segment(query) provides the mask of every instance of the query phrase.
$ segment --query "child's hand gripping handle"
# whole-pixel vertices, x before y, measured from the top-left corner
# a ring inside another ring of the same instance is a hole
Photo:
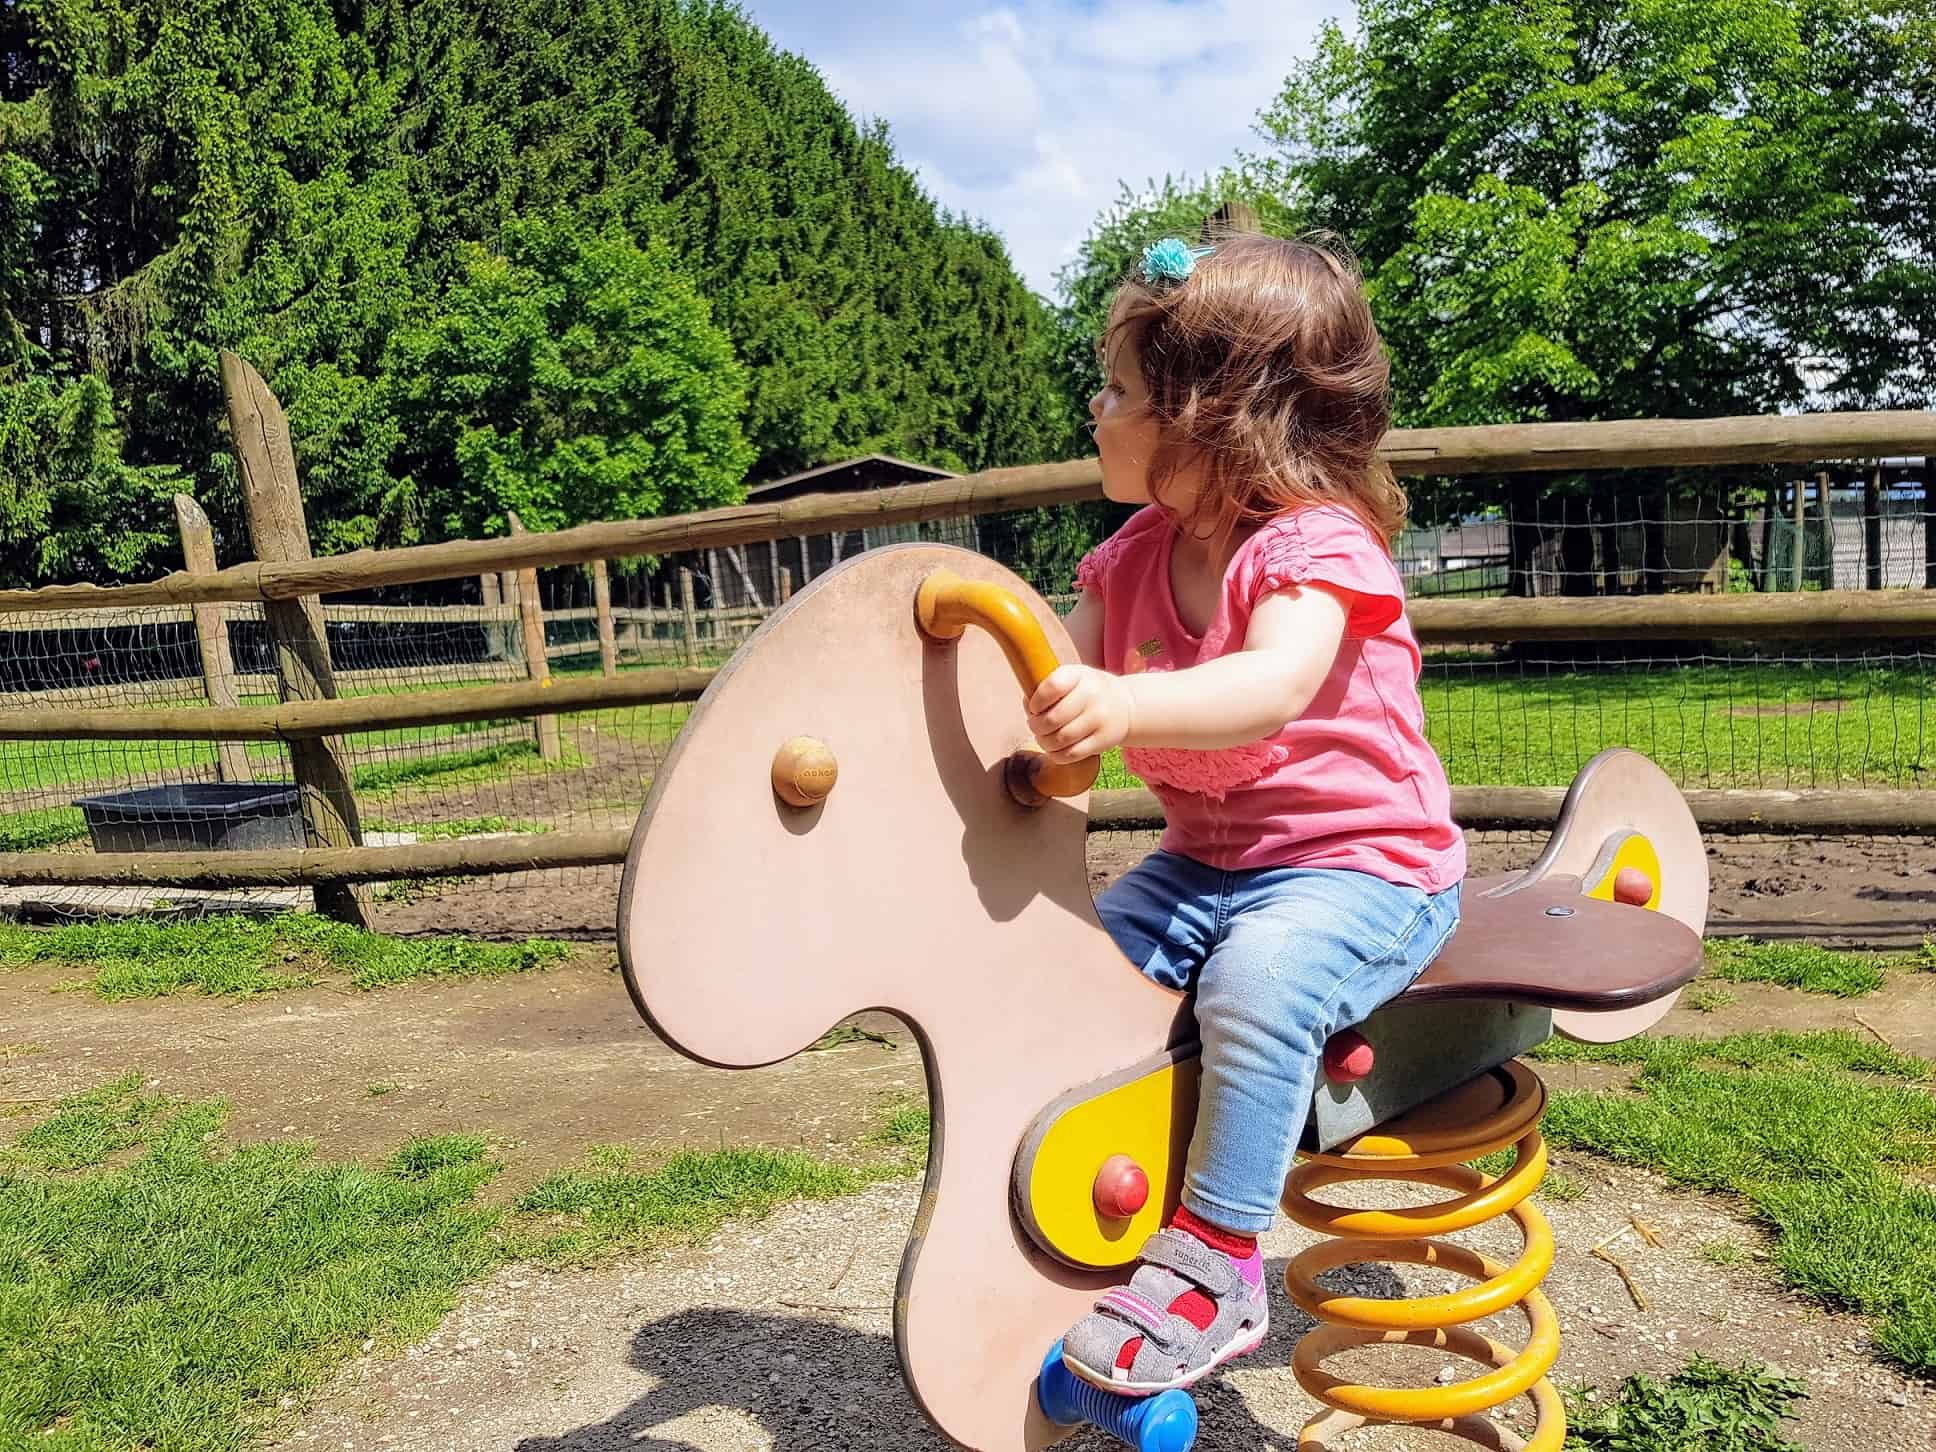
[[[944,568],[925,576],[916,594],[916,620],[921,631],[932,639],[957,639],[970,624],[988,631],[999,642],[1020,684],[1025,702],[1061,663],[1033,614],[1013,592],[993,583],[965,579]],[[1027,749],[1011,757],[1006,777],[1009,791],[1022,805],[1037,806],[1049,799],[1079,796],[1093,786],[1101,766],[1098,758],[1066,764],[1053,763],[1039,750]]]

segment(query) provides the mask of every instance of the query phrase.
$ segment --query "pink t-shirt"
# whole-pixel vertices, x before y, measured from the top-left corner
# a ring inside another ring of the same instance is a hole
[[[1450,790],[1441,764],[1424,736],[1419,647],[1404,614],[1403,582],[1389,554],[1350,510],[1328,505],[1303,507],[1269,522],[1242,543],[1226,572],[1221,602],[1203,637],[1193,636],[1178,616],[1168,575],[1174,527],[1164,510],[1146,507],[1081,561],[1075,582],[1101,599],[1104,618],[1103,667],[1119,674],[1182,669],[1241,649],[1256,602],[1274,591],[1315,581],[1349,595],[1346,637],[1330,673],[1304,713],[1271,738],[1223,751],[1127,748],[1125,762],[1162,800],[1169,821],[1162,847],[1223,870],[1292,866],[1351,869],[1435,893],[1463,879],[1466,865],[1464,839],[1450,817]]]

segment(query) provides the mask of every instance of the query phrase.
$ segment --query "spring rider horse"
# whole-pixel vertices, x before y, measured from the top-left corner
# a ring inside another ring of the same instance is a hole
[[[661,1039],[703,1064],[749,1069],[791,1057],[852,1012],[895,1013],[919,1038],[933,1119],[925,1185],[899,1273],[893,1327],[907,1386],[940,1432],[975,1452],[1035,1452],[1091,1421],[1147,1452],[1181,1452],[1195,1439],[1196,1409],[1186,1391],[1133,1401],[1074,1380],[1055,1341],[1127,1267],[1176,1203],[1195,1109],[1197,1043],[1187,1000],[1137,973],[1100,925],[1087,881],[1083,839],[1095,762],[1059,768],[1033,749],[1022,699],[1072,648],[1054,612],[1014,574],[966,550],[907,544],[868,552],[823,575],[773,615],[715,678],[672,749],[638,822],[622,883],[619,938],[624,977],[638,1009]],[[1593,760],[1574,783],[1549,846],[1525,872],[1466,884],[1464,923],[1443,955],[1405,994],[1328,1044],[1299,1164],[1284,1194],[1287,1215],[1327,1236],[1288,1267],[1289,1296],[1320,1323],[1295,1348],[1294,1375],[1324,1409],[1303,1429],[1301,1448],[1370,1422],[1435,1426],[1487,1448],[1559,1449],[1565,1418],[1546,1374],[1560,1349],[1555,1313],[1537,1288],[1554,1258],[1551,1230],[1529,1198],[1545,1171],[1542,1082],[1515,1057],[1553,1032],[1610,1042],[1647,1028],[1700,967],[1708,871],[1693,818],[1670,780],[1643,757],[1615,750]],[[1407,1390],[1367,1385],[1326,1371],[1327,1357],[1379,1341],[1438,1348],[1484,1368],[1468,1380]],[[1451,1293],[1400,1300],[1333,1294],[1315,1279],[1328,1268],[1365,1263],[1431,1265],[1477,1283]],[[1312,1192],[1370,1178],[1449,1191],[1438,1203],[1394,1211],[1339,1208]],[[1507,1215],[1518,1224],[1524,1251],[1511,1266],[1437,1238]],[[1516,1307],[1530,1328],[1521,1351],[1469,1329],[1469,1323]],[[1538,1420],[1524,1441],[1482,1414],[1527,1394]],[[1496,1179],[1463,1163],[1510,1145],[1517,1161]]]

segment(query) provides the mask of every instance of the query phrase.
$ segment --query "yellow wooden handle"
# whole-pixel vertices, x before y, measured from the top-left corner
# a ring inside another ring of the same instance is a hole
[[[970,624],[990,632],[1000,644],[1021,687],[1025,702],[1048,676],[1061,664],[1035,616],[1013,592],[990,582],[968,580],[943,568],[926,575],[917,591],[916,615],[919,628],[932,639],[957,639]],[[1091,789],[1101,766],[1098,758],[1067,764],[1054,763],[1037,750],[1020,753],[1008,776],[1010,791],[1026,804],[1036,804],[1045,799],[1077,796]]]

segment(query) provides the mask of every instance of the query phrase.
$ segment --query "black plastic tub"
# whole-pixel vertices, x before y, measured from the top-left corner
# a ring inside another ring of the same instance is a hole
[[[304,844],[298,792],[293,783],[268,782],[262,783],[194,783],[132,790],[74,800],[73,805],[82,811],[95,852],[238,850],[299,847]]]

